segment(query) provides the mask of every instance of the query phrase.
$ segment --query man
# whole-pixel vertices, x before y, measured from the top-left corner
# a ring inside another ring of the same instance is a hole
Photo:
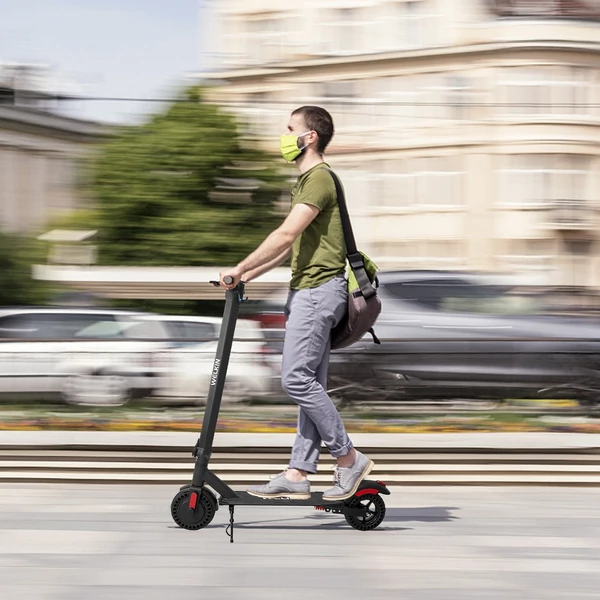
[[[282,361],[282,388],[299,407],[297,434],[288,468],[266,484],[249,488],[248,493],[265,498],[289,497],[295,499],[310,498],[309,474],[315,473],[322,441],[337,462],[334,475],[334,486],[323,493],[323,500],[344,500],[353,496],[362,480],[368,475],[374,465],[370,459],[354,449],[338,412],[326,391],[327,375],[331,345],[331,331],[345,315],[347,295],[345,244],[334,182],[322,155],[334,134],[333,120],[327,110],[314,106],[304,106],[292,112],[287,128],[289,134],[281,136],[281,153],[288,162],[295,161],[300,175],[292,191],[292,209],[282,225],[270,234],[256,250],[234,268],[223,271],[220,275],[221,285],[231,290],[242,280],[248,282],[292,257],[292,276],[285,311],[287,319]],[[231,276],[234,281],[230,286],[224,283],[225,276]]]

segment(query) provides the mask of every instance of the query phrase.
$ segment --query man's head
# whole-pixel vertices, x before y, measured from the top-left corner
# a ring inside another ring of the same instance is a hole
[[[334,134],[334,127],[332,117],[325,109],[315,106],[303,106],[293,111],[288,124],[288,130],[290,134],[301,136],[300,142],[302,146],[310,147],[321,156],[330,142]]]

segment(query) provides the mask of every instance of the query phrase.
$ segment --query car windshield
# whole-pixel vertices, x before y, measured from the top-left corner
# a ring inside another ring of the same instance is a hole
[[[481,296],[463,297],[455,297],[449,296],[443,298],[440,305],[440,309],[445,312],[458,312],[488,314],[515,315],[524,314],[534,314],[540,312],[540,307],[536,299],[526,295],[510,294],[496,294],[489,293]]]
[[[151,321],[124,320],[122,321],[99,321],[79,331],[75,334],[75,338],[102,339],[160,339],[166,337],[159,324]]]
[[[396,282],[385,285],[386,290],[394,297],[437,311],[448,312],[458,312],[482,314],[500,314],[504,315],[537,314],[543,311],[539,298],[518,292],[507,287],[471,283],[452,280],[440,280],[438,281],[412,282]]]

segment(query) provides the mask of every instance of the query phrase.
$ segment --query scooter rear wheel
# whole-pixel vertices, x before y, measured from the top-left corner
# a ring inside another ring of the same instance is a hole
[[[198,530],[203,528],[210,524],[214,517],[217,509],[217,503],[212,493],[204,489],[200,492],[187,488],[180,491],[174,498],[171,505],[171,514],[174,521],[179,527],[189,530]],[[190,508],[190,499],[193,494],[198,494],[194,508]]]
[[[365,494],[361,496],[354,496],[347,505],[354,508],[361,507],[367,511],[365,516],[359,516],[347,515],[345,516],[347,523],[355,529],[362,531],[367,531],[372,530],[379,526],[384,519],[386,512],[385,503],[379,494]]]

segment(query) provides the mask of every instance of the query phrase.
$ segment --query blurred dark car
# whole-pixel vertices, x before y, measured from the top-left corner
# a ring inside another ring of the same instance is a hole
[[[597,403],[600,396],[600,322],[595,318],[547,314],[542,304],[543,298],[516,292],[515,288],[491,284],[485,277],[460,273],[428,271],[381,272],[379,293],[382,301],[382,312],[374,328],[383,344],[374,345],[369,335],[352,347],[332,353],[329,372],[329,387],[333,395],[349,400],[356,399],[379,401],[421,399],[570,398],[586,404]]]

